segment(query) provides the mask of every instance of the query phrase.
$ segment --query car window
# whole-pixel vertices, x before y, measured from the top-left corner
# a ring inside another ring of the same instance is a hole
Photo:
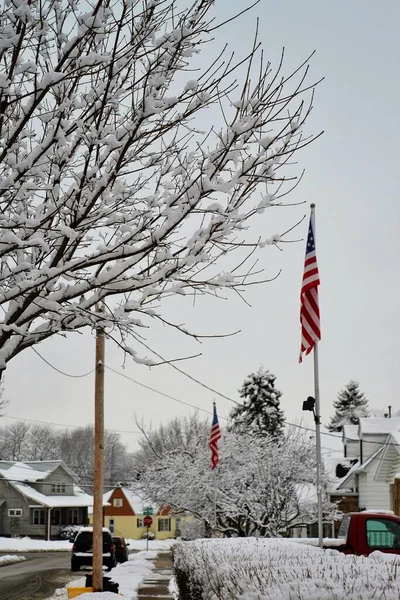
[[[345,515],[342,519],[339,529],[338,533],[338,537],[341,538],[347,538],[348,531],[351,518],[351,515]]]
[[[366,523],[367,543],[370,548],[400,548],[400,524],[394,521],[386,519],[367,519]]]

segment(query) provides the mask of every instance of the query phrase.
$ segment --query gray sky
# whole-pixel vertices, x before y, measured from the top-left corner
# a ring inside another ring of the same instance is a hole
[[[398,75],[400,4],[397,0],[337,0],[331,3],[318,0],[262,0],[258,7],[216,35],[240,53],[251,46],[256,15],[260,16],[260,37],[267,56],[275,65],[283,45],[287,54],[286,73],[315,49],[317,53],[311,64],[311,79],[326,78],[318,87],[307,132],[325,131],[325,135],[298,155],[299,167],[307,169],[304,180],[291,197],[292,202],[316,202],[317,252],[321,277],[320,296],[322,339],[320,346],[320,375],[322,418],[327,423],[336,394],[351,379],[356,379],[374,407],[392,406],[394,411],[399,409],[399,297],[398,266],[400,255],[399,160],[398,140],[400,131],[398,103],[400,88]],[[202,357],[178,365],[195,377],[233,399],[238,399],[237,391],[246,375],[262,364],[277,376],[277,386],[283,393],[281,405],[289,422],[302,419],[302,400],[313,392],[313,366],[311,356],[298,366],[299,340],[299,298],[305,243],[284,245],[282,253],[270,246],[259,252],[260,263],[269,277],[282,268],[282,275],[273,283],[249,289],[246,296],[251,308],[232,295],[228,300],[198,302],[195,307],[182,298],[168,302],[167,315],[186,322],[194,331],[210,334],[242,330],[235,338],[207,340],[200,345],[160,327],[148,332],[147,343],[169,358],[201,352]],[[13,360],[6,372],[7,415],[73,425],[84,425],[93,422],[93,376],[75,380],[58,374],[30,350]],[[139,387],[112,372],[107,372],[105,418],[108,429],[135,431],[133,412],[156,425],[174,416],[188,414],[191,409]],[[201,387],[167,366],[152,368],[134,365],[129,358],[123,371],[123,356],[109,343],[106,362],[112,368],[186,402],[210,410],[215,397],[222,425],[232,404]],[[66,339],[50,340],[37,348],[52,364],[71,374],[85,373],[94,366],[94,342],[90,335],[77,334]],[[255,226],[266,238],[295,223],[309,209],[304,206],[267,210]],[[226,7],[244,6],[237,0],[231,3],[216,1],[217,16],[225,16]],[[126,433],[122,439],[134,450],[137,435]],[[322,446],[333,448],[335,440],[325,437]],[[309,413],[303,423],[313,427]],[[300,234],[305,237],[307,225],[304,221]]]

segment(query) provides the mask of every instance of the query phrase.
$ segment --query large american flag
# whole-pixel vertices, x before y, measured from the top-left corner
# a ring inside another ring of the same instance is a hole
[[[314,233],[314,214],[312,209],[310,219],[306,248],[304,269],[301,292],[301,307],[300,311],[301,333],[301,348],[299,360],[301,364],[303,354],[309,354],[312,350],[317,342],[321,339],[320,320],[318,293],[318,287],[320,283],[316,253]]]
[[[218,442],[221,437],[221,433],[216,410],[216,405],[214,402],[213,409],[213,419],[211,429],[210,437],[209,446],[211,453],[211,469],[215,469],[219,462],[219,457]]]

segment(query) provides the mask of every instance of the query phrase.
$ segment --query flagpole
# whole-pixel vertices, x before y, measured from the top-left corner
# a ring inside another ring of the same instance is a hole
[[[217,525],[217,472],[217,468],[215,468],[214,471],[214,537],[216,537]]]
[[[323,522],[322,499],[321,465],[321,435],[320,428],[321,424],[320,409],[319,375],[318,347],[318,343],[316,343],[313,350],[314,356],[314,375],[315,397],[315,420],[316,442],[316,458],[317,462],[316,475],[317,495],[318,517],[318,529],[319,545],[321,549],[323,546]]]
[[[314,378],[315,412],[316,450],[316,459],[317,463],[316,470],[317,500],[318,524],[318,529],[319,547],[323,548],[323,522],[322,499],[321,465],[322,460],[321,445],[321,433],[320,429],[321,425],[320,402],[319,375],[318,341],[316,342],[313,349],[314,363]],[[313,228],[314,240],[315,238],[315,204],[311,204],[311,215],[313,218]]]

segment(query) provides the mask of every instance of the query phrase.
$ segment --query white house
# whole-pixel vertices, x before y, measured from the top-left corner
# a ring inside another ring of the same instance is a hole
[[[356,503],[360,510],[391,510],[400,515],[400,417],[394,418],[361,418],[358,426],[346,425],[343,431],[343,444],[345,457],[356,462],[337,484],[330,494],[332,500],[347,500],[351,510],[355,510]],[[341,510],[346,510],[340,505]]]

